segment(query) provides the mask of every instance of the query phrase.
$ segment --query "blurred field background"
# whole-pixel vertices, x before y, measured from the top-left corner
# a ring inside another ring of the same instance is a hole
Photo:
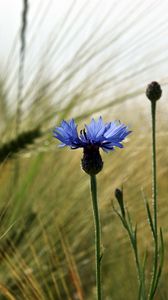
[[[132,1],[99,0],[63,1],[29,1],[29,6],[25,39],[24,62],[21,74],[18,69],[23,56],[20,56],[22,22],[21,17],[23,9],[21,1],[15,0],[9,7],[9,17],[12,13],[12,6],[17,11],[17,23],[15,35],[10,38],[5,30],[5,21],[1,27],[1,44],[11,42],[11,46],[5,48],[0,57],[0,132],[1,136],[0,149],[0,300],[95,300],[94,231],[89,188],[89,177],[81,171],[80,162],[82,154],[81,150],[57,149],[57,141],[52,138],[52,129],[63,119],[76,118],[79,130],[93,117],[103,116],[106,121],[119,120],[128,125],[133,132],[126,141],[125,147],[107,155],[103,152],[104,168],[98,177],[98,191],[101,213],[104,253],[102,265],[104,300],[137,300],[137,281],[134,260],[128,238],[112,208],[112,200],[117,205],[114,199],[114,188],[124,186],[124,199],[134,222],[138,224],[138,235],[142,256],[147,248],[148,258],[148,279],[151,275],[151,253],[153,245],[144,205],[143,194],[151,201],[151,141],[150,104],[145,95],[146,84],[156,79],[162,85],[163,97],[158,103],[157,112],[157,146],[159,213],[159,222],[163,227],[165,242],[165,264],[156,299],[161,300],[168,299],[167,233],[168,229],[167,217],[168,209],[167,197],[168,193],[168,87],[168,34],[168,4],[166,0]],[[14,26],[6,13],[6,26]],[[16,140],[20,142],[20,147],[16,147]]]

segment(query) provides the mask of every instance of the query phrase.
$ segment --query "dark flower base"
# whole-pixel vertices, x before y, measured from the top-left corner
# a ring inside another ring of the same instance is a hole
[[[82,168],[87,174],[91,175],[95,175],[99,173],[102,170],[103,166],[103,162],[99,151],[99,147],[95,145],[88,145],[88,146],[84,148],[83,157],[81,161],[82,167]]]

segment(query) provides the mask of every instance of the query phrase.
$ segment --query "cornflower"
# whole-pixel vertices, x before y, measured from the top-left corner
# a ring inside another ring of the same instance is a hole
[[[60,125],[54,129],[54,137],[61,141],[60,147],[68,146],[72,149],[83,148],[84,155],[82,159],[82,167],[84,171],[90,175],[94,175],[98,173],[102,170],[103,166],[103,162],[99,151],[100,147],[103,151],[108,152],[113,151],[116,147],[123,148],[123,144],[121,143],[131,131],[128,130],[128,127],[118,121],[111,122],[107,123],[103,123],[101,115],[97,121],[92,119],[89,125],[85,125],[85,127],[78,135],[77,126],[73,118],[68,122],[63,120]]]
[[[92,200],[93,211],[95,230],[95,239],[96,273],[97,300],[102,300],[101,275],[101,260],[103,255],[101,252],[101,230],[99,212],[97,196],[97,191],[96,174],[102,170],[103,166],[103,162],[100,153],[99,149],[101,148],[103,151],[108,152],[113,151],[116,147],[123,148],[123,144],[121,143],[131,131],[128,130],[128,127],[118,121],[106,123],[104,123],[101,116],[97,121],[92,119],[89,125],[85,125],[85,128],[78,133],[76,124],[73,118],[68,122],[63,120],[60,125],[54,129],[54,137],[61,141],[60,147],[68,146],[72,149],[83,148],[83,157],[81,161],[83,170],[90,175],[90,179]]]

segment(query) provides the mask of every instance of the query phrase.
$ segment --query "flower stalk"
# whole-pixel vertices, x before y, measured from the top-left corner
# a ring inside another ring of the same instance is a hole
[[[151,299],[153,298],[152,294],[153,294],[154,287],[156,279],[157,272],[158,266],[158,254],[159,256],[158,249],[158,218],[157,213],[158,209],[157,190],[157,181],[156,172],[157,168],[156,161],[156,103],[155,101],[151,101],[151,105],[152,125],[152,194],[153,208],[153,212],[154,232],[154,242],[155,244],[154,257],[153,276],[150,293],[149,295],[149,299]]]
[[[96,271],[96,280],[97,296],[97,300],[101,300],[102,298],[101,279],[101,260],[102,256],[101,251],[101,228],[100,221],[98,204],[97,195],[97,190],[96,175],[91,175],[90,178],[91,189],[92,203],[94,220],[95,230],[95,245]]]
[[[157,175],[156,154],[156,105],[157,101],[161,96],[161,89],[159,85],[155,81],[148,86],[147,91],[147,96],[151,102],[151,106],[152,128],[152,193],[153,215],[153,227],[154,249],[154,257],[153,268],[153,272],[150,289],[149,294],[149,300],[152,300],[155,294],[158,283],[158,273],[159,255],[158,234],[158,218],[157,213],[158,209],[157,188]]]
[[[152,276],[150,281],[149,290],[146,284],[146,269],[147,251],[145,254],[143,262],[139,255],[139,247],[137,241],[137,226],[133,227],[129,213],[129,211],[125,209],[123,196],[123,192],[117,188],[115,192],[115,196],[118,202],[120,209],[119,213],[114,206],[114,210],[120,219],[122,223],[128,234],[133,251],[135,259],[139,283],[138,300],[153,300],[156,294],[160,278],[162,273],[164,260],[164,242],[163,237],[162,228],[158,229],[158,209],[157,186],[157,176],[156,153],[156,103],[160,98],[162,94],[162,91],[159,83],[153,81],[147,86],[146,93],[147,98],[150,100],[151,104],[152,128],[152,206],[153,210],[151,210],[148,200],[144,198],[147,212],[148,219],[154,243],[153,259],[152,270]]]
[[[158,284],[162,269],[163,259],[164,246],[163,241],[162,230],[160,230],[160,241],[161,245],[159,250],[158,233],[158,210],[157,187],[157,176],[156,153],[156,104],[157,102],[160,98],[162,94],[162,91],[159,83],[155,82],[155,81],[150,83],[147,87],[146,94],[151,103],[151,107],[152,127],[152,193],[153,215],[153,219],[150,213],[150,210],[148,209],[150,216],[149,216],[151,220],[150,222],[151,224],[154,241],[154,254],[153,269],[153,273],[151,281],[150,289],[148,297],[151,300],[154,298]]]

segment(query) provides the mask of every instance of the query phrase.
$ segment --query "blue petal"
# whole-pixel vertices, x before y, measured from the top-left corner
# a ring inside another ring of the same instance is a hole
[[[103,141],[103,135],[106,129],[106,128],[105,124],[104,124],[101,116],[100,116],[97,122],[93,119],[92,119],[90,124],[89,125],[85,125],[85,126],[87,130],[87,134],[86,132],[87,137],[90,141],[92,143],[96,143],[101,141],[102,139]]]
[[[130,132],[127,127],[123,124],[117,125],[114,121],[112,124],[111,122],[109,129],[105,132],[104,136],[107,140],[108,141],[118,143],[116,142],[121,142]]]
[[[91,144],[96,145],[102,148],[102,150],[106,152],[113,151],[115,147],[123,148],[122,142],[127,135],[131,133],[128,129],[128,127],[123,124],[119,122],[112,122],[104,124],[101,115],[96,122],[93,118],[89,125],[85,125],[86,132],[83,130],[78,137],[77,126],[75,123],[74,119],[72,119],[68,122],[63,120],[60,126],[55,128],[54,133],[54,137],[61,141],[60,147],[68,146],[74,149],[82,147],[84,148]]]
[[[69,123],[63,120],[61,123],[61,126],[55,128],[54,133],[54,137],[61,141],[62,142],[61,147],[68,146],[76,148],[82,147],[81,141],[80,140],[78,136],[77,130],[77,126],[74,121],[73,119],[69,121]]]

